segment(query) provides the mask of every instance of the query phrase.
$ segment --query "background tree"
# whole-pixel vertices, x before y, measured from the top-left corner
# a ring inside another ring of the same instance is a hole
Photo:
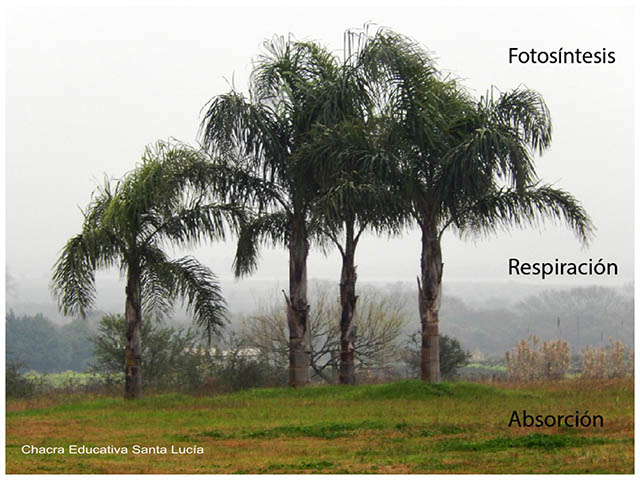
[[[6,398],[22,398],[34,395],[37,391],[38,384],[20,373],[24,368],[24,364],[14,361],[7,361],[5,367],[5,394]]]
[[[462,235],[488,233],[504,228],[529,224],[537,225],[545,219],[563,220],[584,243],[592,231],[592,224],[579,202],[567,192],[540,183],[535,172],[533,157],[534,152],[542,153],[551,142],[551,124],[549,112],[541,96],[533,91],[521,88],[494,96],[494,92],[476,102],[455,80],[440,77],[425,49],[410,39],[388,31],[373,38],[365,60],[371,71],[388,79],[387,110],[397,142],[392,153],[397,159],[398,177],[408,209],[419,226],[422,234],[421,273],[418,279],[419,306],[422,329],[422,379],[433,383],[440,380],[438,327],[443,268],[441,242],[444,233],[450,226]]]
[[[632,295],[625,295],[622,290],[596,286],[556,290],[548,290],[526,297],[515,306],[522,331],[521,337],[534,333],[543,340],[550,340],[554,338],[565,338],[575,352],[589,345],[598,346],[607,345],[609,337],[624,339],[630,346],[634,346],[633,323],[634,299]]]
[[[208,105],[202,124],[203,147],[217,158],[218,168],[227,173],[218,177],[229,182],[220,189],[238,201],[245,201],[254,207],[255,215],[244,224],[239,235],[235,264],[236,276],[251,274],[257,268],[260,244],[286,245],[289,252],[289,291],[286,298],[289,336],[289,370],[291,387],[308,385],[311,347],[308,326],[309,306],[307,300],[307,260],[311,236],[317,225],[312,208],[320,193],[318,178],[312,172],[310,162],[300,153],[312,126],[333,115],[332,108],[320,91],[338,74],[334,56],[317,44],[276,37],[265,44],[267,53],[259,57],[251,76],[249,98],[235,91],[213,98]]]
[[[44,372],[64,371],[69,361],[69,346],[63,344],[59,329],[42,314],[37,314],[33,316],[17,316],[12,310],[6,314],[6,364],[20,365],[27,369],[33,369]]]
[[[215,204],[208,187],[210,182],[206,175],[208,164],[199,153],[185,146],[160,143],[145,150],[142,164],[114,185],[108,182],[98,190],[85,212],[82,231],[68,241],[54,267],[52,288],[63,314],[84,314],[95,305],[95,283],[94,274],[97,269],[118,266],[126,278],[125,326],[127,340],[125,348],[125,398],[139,398],[141,394],[141,342],[142,310],[163,314],[168,312],[177,297],[185,299],[197,325],[205,330],[208,337],[219,332],[225,322],[226,308],[215,274],[191,257],[170,260],[161,248],[168,243],[181,246],[194,244],[204,238],[224,239],[227,224],[235,228],[242,217],[242,210],[231,204]]]
[[[393,292],[386,292],[371,288],[364,290],[360,297],[359,306],[355,314],[355,321],[358,325],[358,335],[355,341],[356,372],[368,369],[383,369],[394,363],[399,353],[399,338],[403,328],[408,322],[408,315],[405,302]],[[315,285],[310,316],[310,331],[312,350],[310,364],[315,375],[329,383],[333,383],[339,379],[334,377],[334,372],[338,372],[340,364],[339,354],[341,350],[340,326],[335,320],[342,308],[337,291],[328,285]],[[272,365],[285,367],[289,348],[285,316],[278,302],[270,302],[265,305],[255,314],[245,319],[240,336],[246,345],[260,352],[260,357],[265,359]]]

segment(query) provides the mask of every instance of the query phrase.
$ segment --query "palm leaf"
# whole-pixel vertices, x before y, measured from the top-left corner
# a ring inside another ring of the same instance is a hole
[[[513,226],[540,225],[547,220],[562,221],[571,229],[583,244],[587,244],[594,232],[594,226],[581,205],[572,195],[563,190],[554,188],[549,185],[541,185],[535,184],[521,191],[513,189],[503,188],[479,200],[469,207],[456,221],[456,227],[460,230],[475,233],[492,233],[499,229],[505,229]]]
[[[165,288],[169,298],[182,298],[188,310],[194,317],[194,323],[206,333],[209,343],[213,334],[219,334],[221,330],[227,321],[227,312],[226,303],[221,293],[221,289],[216,277],[211,270],[192,257],[185,257],[178,259],[155,264],[151,267],[152,275],[148,275],[147,279],[154,278],[157,285],[161,285]]]
[[[290,225],[290,216],[287,212],[281,211],[276,211],[259,215],[245,222],[240,229],[235,257],[233,262],[235,274],[238,277],[253,273],[257,267],[259,256],[259,246],[265,243],[273,246],[280,245],[286,245],[289,239]]]

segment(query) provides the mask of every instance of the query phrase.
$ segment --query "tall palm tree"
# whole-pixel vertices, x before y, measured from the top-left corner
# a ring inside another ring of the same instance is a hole
[[[313,206],[313,214],[318,220],[317,232],[320,241],[331,241],[340,252],[342,262],[339,286],[341,307],[340,328],[339,383],[344,384],[355,384],[356,329],[355,316],[357,302],[356,287],[357,278],[355,256],[357,246],[362,234],[368,229],[380,232],[387,230],[397,230],[404,211],[398,208],[393,209],[398,203],[391,187],[383,181],[385,163],[378,154],[384,140],[385,129],[376,112],[376,86],[362,68],[360,52],[366,44],[366,31],[359,32],[345,31],[345,57],[331,78],[326,79],[320,94],[331,115],[325,115],[322,123],[315,124],[301,149],[303,157],[311,164],[314,177],[320,179],[321,192]]]
[[[183,298],[197,325],[205,330],[208,338],[220,331],[226,320],[226,306],[214,273],[190,256],[171,260],[162,249],[167,244],[182,246],[196,243],[202,239],[224,239],[228,225],[236,229],[243,217],[242,210],[233,204],[214,204],[209,188],[211,181],[206,177],[210,169],[202,154],[185,146],[159,143],[145,151],[142,164],[114,185],[107,181],[94,195],[84,214],[83,230],[68,241],[54,267],[52,287],[62,313],[84,315],[95,303],[95,270],[117,266],[126,278],[125,322],[127,343],[125,349],[125,398],[132,399],[141,397],[141,355],[140,332],[143,311],[167,314],[177,297]]]
[[[407,209],[420,227],[422,247],[420,275],[418,279],[419,308],[422,330],[421,378],[434,383],[440,380],[438,331],[443,269],[441,239],[447,229],[452,228],[461,234],[491,233],[499,229],[528,224],[537,224],[546,219],[564,221],[584,244],[593,232],[592,223],[579,202],[567,192],[541,183],[537,177],[533,160],[534,152],[542,153],[551,143],[551,122],[549,112],[542,97],[534,91],[522,88],[495,96],[493,92],[477,102],[454,80],[440,77],[427,52],[412,40],[387,30],[373,38],[364,61],[372,73],[387,79],[386,111],[391,119],[392,138],[397,139],[392,153],[397,166],[396,180],[401,186]]]
[[[292,387],[309,384],[310,348],[307,291],[307,257],[315,226],[312,207],[320,192],[319,180],[310,169],[310,163],[300,153],[313,125],[333,116],[334,105],[325,102],[321,90],[336,76],[337,66],[333,56],[317,44],[276,37],[265,43],[267,53],[258,58],[251,76],[249,98],[236,91],[215,97],[208,104],[201,127],[203,148],[217,157],[218,169],[226,172],[227,185],[221,187],[230,198],[252,204],[256,214],[244,224],[240,231],[235,261],[236,276],[251,274],[257,267],[260,245],[266,242],[276,245],[286,245],[289,252],[289,293],[285,295],[290,341],[289,364],[289,383]]]
[[[316,177],[322,179],[322,193],[314,205],[314,212],[320,223],[318,230],[321,241],[327,239],[335,245],[341,254],[340,297],[341,310],[340,323],[340,354],[339,383],[355,384],[355,359],[357,352],[355,315],[358,297],[355,292],[357,279],[355,256],[358,243],[364,231],[371,230],[378,234],[399,234],[409,218],[399,195],[398,187],[390,175],[393,166],[385,152],[390,151],[389,145],[393,143],[390,123],[383,110],[388,79],[370,68],[367,62],[371,54],[368,32],[370,25],[365,25],[364,30],[346,30],[344,44],[344,57],[336,76],[323,86],[324,103],[333,106],[331,119],[325,117],[324,123],[315,125],[303,149],[305,158],[312,163]]]
[[[379,119],[346,118],[333,127],[322,126],[317,128],[305,148],[309,150],[309,158],[325,165],[333,164],[332,174],[325,177],[322,194],[314,205],[314,212],[318,219],[317,231],[322,241],[327,239],[336,246],[341,256],[340,293],[341,312],[340,317],[340,349],[339,384],[355,384],[355,357],[359,354],[356,341],[357,327],[355,321],[358,296],[356,295],[357,269],[355,262],[356,250],[362,234],[368,230],[378,233],[398,234],[406,221],[405,205],[399,200],[398,189],[386,182],[385,163],[379,155],[385,141],[384,131],[379,128]]]

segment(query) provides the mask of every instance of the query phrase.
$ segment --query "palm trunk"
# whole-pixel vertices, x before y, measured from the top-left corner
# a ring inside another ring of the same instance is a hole
[[[357,297],[355,294],[355,289],[357,277],[354,263],[356,243],[354,239],[354,226],[353,222],[346,222],[346,238],[342,266],[340,286],[341,315],[340,328],[340,373],[339,380],[340,384],[346,384],[351,385],[355,384],[355,353],[356,327],[354,319]]]
[[[293,387],[306,386],[310,381],[310,363],[311,345],[308,318],[309,307],[307,301],[307,259],[309,247],[306,235],[305,223],[303,218],[294,218],[289,245],[290,264],[289,295],[287,299],[287,318],[289,330],[289,385]]]
[[[136,399],[141,398],[142,389],[141,366],[141,340],[140,336],[141,328],[141,291],[140,276],[137,268],[129,268],[127,281],[126,292],[125,319],[127,344],[125,348],[125,399]]]
[[[421,275],[418,281],[419,308],[422,332],[421,365],[421,380],[429,382],[440,382],[440,376],[438,318],[440,305],[443,267],[440,242],[436,227],[425,221],[421,224],[422,236]]]

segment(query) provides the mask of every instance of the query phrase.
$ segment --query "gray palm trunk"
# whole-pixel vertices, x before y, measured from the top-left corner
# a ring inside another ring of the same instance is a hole
[[[309,308],[307,297],[307,260],[309,248],[304,220],[298,217],[292,223],[292,229],[289,244],[289,265],[290,269],[289,282],[289,297],[285,296],[287,303],[287,319],[289,330],[289,385],[293,387],[304,386],[310,384],[310,365],[311,341],[308,318]]]
[[[136,399],[141,398],[142,391],[141,358],[141,287],[140,276],[136,269],[129,268],[126,290],[125,316],[127,344],[125,348],[125,399]]]
[[[440,241],[436,227],[428,222],[421,222],[422,240],[421,267],[421,275],[418,279],[418,296],[422,335],[421,356],[421,380],[429,382],[440,382],[439,342],[438,319],[441,298],[443,265],[442,261]]]
[[[354,238],[354,225],[350,222],[346,222],[346,239],[344,251],[342,253],[343,260],[342,265],[340,287],[341,316],[340,325],[340,354],[339,383],[351,385],[355,384],[355,346],[356,337],[355,314],[357,299],[355,293],[355,289],[357,277],[354,263],[356,242]]]

